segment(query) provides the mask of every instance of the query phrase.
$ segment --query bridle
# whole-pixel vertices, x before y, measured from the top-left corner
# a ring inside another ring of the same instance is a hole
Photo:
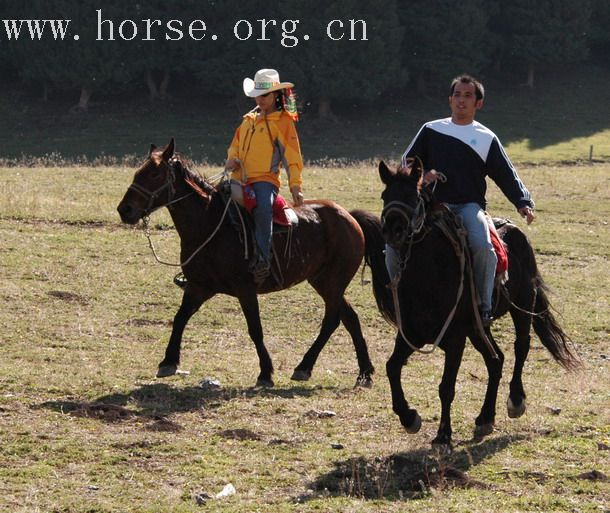
[[[197,254],[205,247],[209,244],[219,230],[227,214],[229,208],[233,200],[229,199],[226,203],[223,213],[216,227],[204,242],[184,261],[177,263],[166,262],[159,257],[152,241],[149,225],[150,215],[153,212],[164,207],[168,207],[196,193],[195,191],[191,191],[177,198],[174,198],[176,192],[175,185],[176,176],[174,167],[180,163],[176,157],[167,162],[169,170],[166,170],[166,174],[165,183],[155,190],[151,191],[144,187],[134,182],[129,186],[128,190],[132,190],[141,195],[149,201],[144,211],[142,216],[144,232],[154,257],[159,263],[174,267],[183,267],[190,263]],[[167,191],[167,202],[153,207],[155,202],[166,189]],[[210,193],[215,189],[207,184],[205,186],[206,192]],[[244,236],[245,244],[247,242]]]
[[[401,241],[401,246],[406,237],[412,238],[416,235],[420,233],[424,225],[426,216],[426,207],[423,197],[419,196],[415,207],[411,206],[404,202],[397,200],[392,201],[385,205],[382,211],[381,220],[382,230],[386,222],[388,215],[393,214],[397,214],[406,220],[406,228],[405,233]]]
[[[166,171],[165,183],[158,188],[152,191],[142,186],[134,181],[128,188],[128,190],[132,190],[145,198],[148,202],[143,212],[143,217],[148,217],[153,212],[164,207],[168,207],[194,194],[194,190],[178,198],[174,198],[176,192],[175,187],[175,178],[174,167],[178,161],[174,159],[168,162],[168,169]],[[152,207],[156,201],[167,189],[167,199],[166,203]]]

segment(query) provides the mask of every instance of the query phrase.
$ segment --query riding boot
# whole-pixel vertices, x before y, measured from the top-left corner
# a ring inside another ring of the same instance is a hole
[[[252,273],[254,278],[254,282],[258,285],[264,282],[270,273],[270,263],[264,259],[259,257],[250,268],[250,272]]]

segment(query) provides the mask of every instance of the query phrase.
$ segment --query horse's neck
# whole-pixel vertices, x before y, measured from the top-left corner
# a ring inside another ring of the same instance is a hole
[[[177,197],[189,195],[183,200],[179,201],[168,207],[169,212],[178,233],[183,240],[190,239],[194,239],[204,236],[207,232],[212,231],[220,220],[221,211],[219,211],[219,199],[215,193],[210,200],[208,205],[193,191],[187,187],[180,187],[176,193]]]

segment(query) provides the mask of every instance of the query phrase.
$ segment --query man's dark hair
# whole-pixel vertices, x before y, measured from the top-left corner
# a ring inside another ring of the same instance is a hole
[[[450,89],[450,96],[452,96],[454,92],[455,87],[458,83],[471,84],[475,85],[475,91],[476,99],[480,100],[484,98],[484,88],[481,82],[480,82],[473,77],[467,74],[463,74],[453,79]]]

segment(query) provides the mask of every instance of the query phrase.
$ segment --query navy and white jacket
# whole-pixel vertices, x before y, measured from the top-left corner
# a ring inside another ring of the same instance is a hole
[[[444,203],[461,203],[474,202],[486,209],[486,175],[492,179],[517,209],[526,206],[535,207],[530,194],[521,180],[496,135],[482,124],[476,121],[468,125],[458,125],[452,122],[451,117],[425,123],[421,128],[402,156],[403,167],[407,157],[419,156],[422,160],[426,171],[433,169],[444,174],[448,178],[446,183],[437,182],[435,192],[436,199]]]

